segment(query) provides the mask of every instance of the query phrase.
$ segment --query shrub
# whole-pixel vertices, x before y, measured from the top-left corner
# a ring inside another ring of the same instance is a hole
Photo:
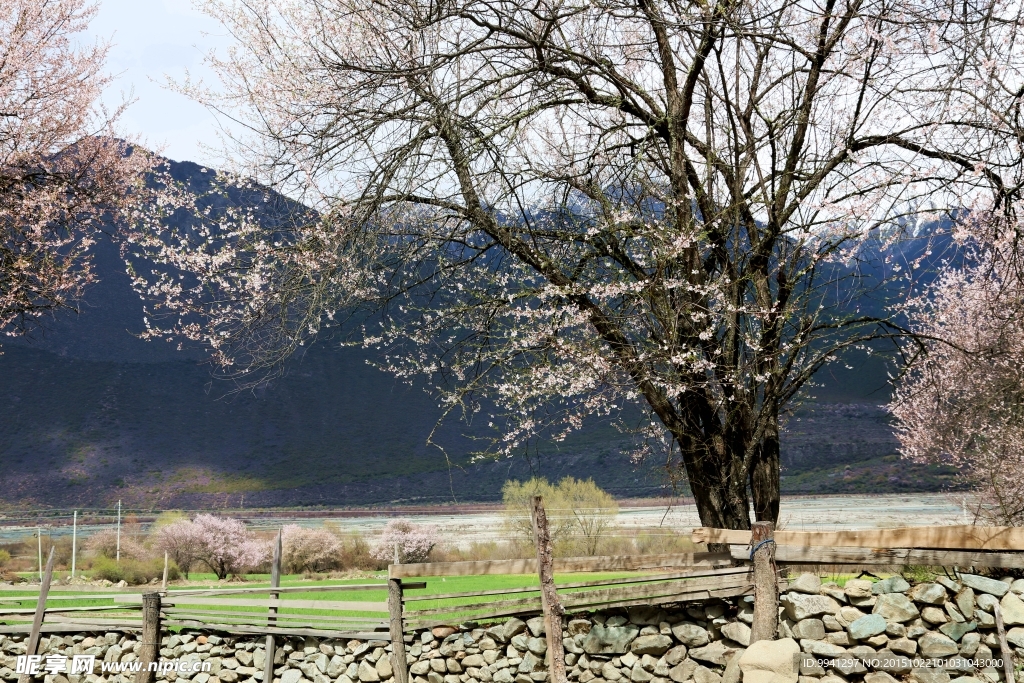
[[[533,546],[533,538],[531,514],[533,496],[542,496],[548,521],[549,532],[557,555],[563,556],[580,555],[596,555],[600,544],[618,512],[618,506],[613,497],[595,484],[592,479],[580,480],[565,476],[557,485],[550,484],[546,479],[535,477],[525,482],[507,481],[503,488],[504,513],[506,529],[513,540],[523,545]]]
[[[140,560],[123,557],[120,563],[108,557],[100,556],[93,561],[92,570],[92,579],[105,579],[115,583],[123,580],[131,585],[139,585],[147,583],[155,579],[162,579],[163,569],[163,558],[153,558],[146,560]],[[168,569],[168,579],[173,580],[179,578],[180,574],[178,567],[172,561]]]
[[[6,550],[0,548],[0,570],[10,561],[11,557],[10,553]]]

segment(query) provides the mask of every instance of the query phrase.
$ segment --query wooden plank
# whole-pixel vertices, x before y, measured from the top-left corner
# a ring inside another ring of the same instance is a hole
[[[977,551],[886,549],[838,547],[828,548],[785,546],[776,547],[776,560],[781,563],[794,564],[840,564],[902,566],[937,566],[1019,568],[1024,567],[1024,553],[993,553]],[[749,560],[749,549],[745,546],[733,546],[730,550],[734,559]]]
[[[748,573],[750,568],[740,567],[731,567],[723,569],[709,569],[690,572],[682,572],[663,574],[658,574],[583,582],[565,583],[556,583],[556,589],[563,590],[579,588],[625,584],[650,583],[669,580],[695,577],[716,576],[737,573]],[[409,596],[403,596],[403,603],[419,602],[433,600],[481,597],[493,595],[507,595],[527,593],[540,593],[540,585],[532,587],[512,589],[498,589],[483,591],[440,594]],[[723,557],[729,557],[728,553],[719,553]]]
[[[686,553],[682,554],[648,556],[616,556],[555,559],[554,564],[554,573],[562,573],[651,570],[660,568],[713,566],[731,561],[727,553]],[[519,574],[537,574],[537,559],[476,561],[390,565],[389,578],[408,578],[432,576],[453,576]]]
[[[46,614],[52,614],[66,612],[95,611],[113,610],[126,611],[134,611],[131,606],[119,605],[111,606],[95,606],[73,607],[50,607],[46,608]],[[0,609],[0,615],[34,614],[36,608],[22,607],[24,608],[4,608]]]
[[[414,610],[406,610],[407,614],[413,617],[438,614],[470,612],[474,610],[485,609],[492,607],[496,607],[506,610],[513,608],[527,608],[521,611],[539,610],[541,606],[541,601],[539,596],[535,598],[501,601],[490,601],[448,606],[441,608],[434,608]],[[514,611],[509,613],[514,614],[519,612]]]
[[[387,582],[378,583],[343,585],[338,584],[307,586],[301,586],[245,588],[192,589],[174,590],[168,591],[167,595],[172,597],[186,595],[204,596],[240,594],[277,593],[296,593],[309,592],[378,590],[387,591]],[[426,588],[426,583],[418,583],[411,586],[422,588]]]
[[[779,594],[777,582],[778,576],[775,560],[774,526],[772,522],[761,521],[752,524],[750,544],[753,558],[754,605],[750,639],[750,644],[762,640],[774,640],[777,636],[779,620]]]
[[[276,653],[276,641],[273,634],[268,634],[265,639],[265,663],[262,681],[273,682]],[[282,527],[277,535],[271,571],[270,588],[279,588],[280,582],[283,534]],[[271,591],[268,596],[275,604],[279,599],[280,591]],[[271,616],[265,621],[268,627],[276,626],[276,619]],[[278,606],[274,605],[267,609],[272,616],[278,612]]]
[[[385,627],[386,623],[371,620],[339,622],[329,617],[321,617],[317,615],[302,615],[293,619],[279,621],[272,625],[267,626],[265,614],[256,619],[244,616],[220,615],[209,615],[186,613],[177,613],[175,614],[163,614],[166,619],[187,620],[202,622],[231,623],[239,625],[274,628],[278,627],[291,628],[307,627],[340,629],[349,630],[364,630]]]
[[[42,624],[39,633],[101,631],[124,630],[142,630],[142,621],[122,622],[96,622],[63,621],[59,622],[49,622]],[[31,624],[0,625],[0,633],[7,634],[27,633],[31,631]]]
[[[538,575],[541,588],[541,599],[549,664],[549,678],[552,683],[567,683],[562,635],[562,620],[564,610],[555,587],[553,549],[545,510],[541,495],[535,495],[532,499],[531,513],[532,527],[537,556]]]
[[[177,618],[181,615],[187,614],[203,618],[207,616],[239,617],[250,618],[261,623],[266,623],[266,614],[259,612],[191,609],[186,607],[176,608],[165,608],[161,611],[170,617]],[[320,620],[342,623],[362,623],[378,625],[387,625],[386,621],[370,617],[339,616],[333,615],[321,615],[278,613],[276,617],[277,621],[293,620],[314,618]]]
[[[58,601],[79,600],[111,600],[117,595],[142,595],[134,593],[123,594],[117,593],[109,593],[107,594],[71,595],[50,594],[46,597],[48,602]],[[31,595],[23,596],[0,596],[0,602],[25,601],[34,601],[38,602],[38,592]]]
[[[194,598],[188,597],[180,599],[176,596],[169,595],[162,604],[175,606],[186,605],[253,607],[267,608],[274,606],[282,608],[299,609],[386,612],[388,611],[386,602],[329,601],[305,600],[256,600],[221,598]],[[115,603],[136,604],[141,602],[141,595],[138,600],[133,596],[119,596]]]
[[[390,635],[387,631],[355,632],[344,630],[301,629],[303,628],[292,629],[280,627],[250,627],[242,625],[220,624],[182,620],[165,622],[169,626],[177,626],[196,627],[230,633],[237,633],[268,634],[290,636],[306,636],[368,640],[390,642]]]
[[[389,633],[391,637],[393,651],[390,656],[394,675],[395,683],[409,683],[409,674],[403,635],[403,587],[400,579],[389,579]]]
[[[958,525],[828,532],[808,532],[780,531],[775,533],[775,540],[780,545],[809,547],[813,546],[840,547],[970,550],[1024,550],[1024,527],[987,527],[967,525]],[[691,539],[698,543],[712,543],[745,544],[749,542],[749,532],[701,527],[693,530]]]

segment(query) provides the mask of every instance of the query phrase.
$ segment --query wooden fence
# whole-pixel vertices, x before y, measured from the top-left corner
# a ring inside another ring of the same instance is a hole
[[[779,531],[774,533],[775,560],[784,564],[883,566],[898,567],[914,565],[970,568],[1024,568],[1024,527],[988,527],[964,525],[826,532]],[[695,543],[721,543],[730,545],[730,556],[737,560],[748,560],[749,532],[697,527],[691,535]]]

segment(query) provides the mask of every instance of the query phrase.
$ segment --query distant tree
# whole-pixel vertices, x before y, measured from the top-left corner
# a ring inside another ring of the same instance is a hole
[[[543,497],[553,543],[563,551],[586,555],[596,555],[600,541],[618,513],[618,505],[612,496],[597,486],[592,479],[578,480],[572,477],[565,477],[554,487],[544,478],[535,477],[525,482],[514,480],[506,482],[503,488],[503,497],[505,524],[512,537],[522,542],[532,543],[533,536],[531,514],[532,499],[536,494]]]
[[[290,573],[300,573],[306,571],[320,572],[330,569],[338,562],[342,546],[337,536],[325,528],[309,528],[296,525],[285,525],[282,530],[282,563]]]
[[[441,538],[437,527],[432,525],[416,525],[407,520],[397,519],[389,522],[384,528],[372,552],[373,557],[380,561],[388,563],[393,562],[396,552],[396,548],[401,563],[414,563],[427,561],[431,550],[440,543]]]
[[[99,532],[87,538],[83,545],[85,549],[105,557],[113,559],[117,557],[118,545],[117,531],[108,529]],[[122,558],[143,559],[150,554],[145,547],[133,536],[122,533],[120,540],[120,554]]]
[[[187,519],[180,519],[160,528],[156,534],[156,546],[167,553],[171,557],[187,579],[194,565],[198,562],[203,551],[203,544],[196,526]]]
[[[111,79],[102,71],[107,52],[106,44],[88,44],[83,35],[98,6],[85,0],[0,0],[0,335],[26,334],[41,316],[71,307],[94,278],[90,251],[100,228],[145,212],[149,202],[143,180],[153,163],[150,155],[115,138],[114,125],[123,107],[108,113],[98,106],[99,97]]]
[[[256,538],[246,527],[241,520],[205,514],[199,514],[192,521],[200,541],[200,551],[197,559],[208,566],[222,580],[230,574],[239,574],[260,565],[267,560],[270,550],[269,544]]]
[[[161,529],[158,533],[158,546],[168,551],[186,577],[198,562],[204,564],[221,580],[231,574],[237,574],[266,562],[269,552],[269,545],[255,537],[240,520],[213,516],[209,514],[199,514],[192,520],[177,521]]]
[[[1024,270],[1016,247],[1024,231],[1014,226],[1003,243],[987,244],[970,266],[947,269],[927,292],[909,303],[908,310],[923,347],[907,349],[914,356],[891,404],[903,455],[912,461],[950,464],[960,469],[965,482],[974,488],[977,518],[994,524],[1024,526]]]

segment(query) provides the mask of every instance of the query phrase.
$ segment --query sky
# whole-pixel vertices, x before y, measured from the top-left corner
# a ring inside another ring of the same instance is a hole
[[[121,120],[121,129],[124,133],[136,135],[148,146],[175,160],[188,160],[214,165],[217,156],[202,149],[202,144],[217,146],[217,120],[208,110],[166,87],[166,78],[183,79],[187,68],[193,76],[215,81],[213,74],[202,65],[203,54],[213,48],[225,47],[229,43],[220,24],[193,8],[192,0],[100,0],[98,13],[90,26],[90,37],[113,41],[107,64],[108,72],[116,77],[103,98],[108,105],[120,103],[126,95],[135,100]]]

